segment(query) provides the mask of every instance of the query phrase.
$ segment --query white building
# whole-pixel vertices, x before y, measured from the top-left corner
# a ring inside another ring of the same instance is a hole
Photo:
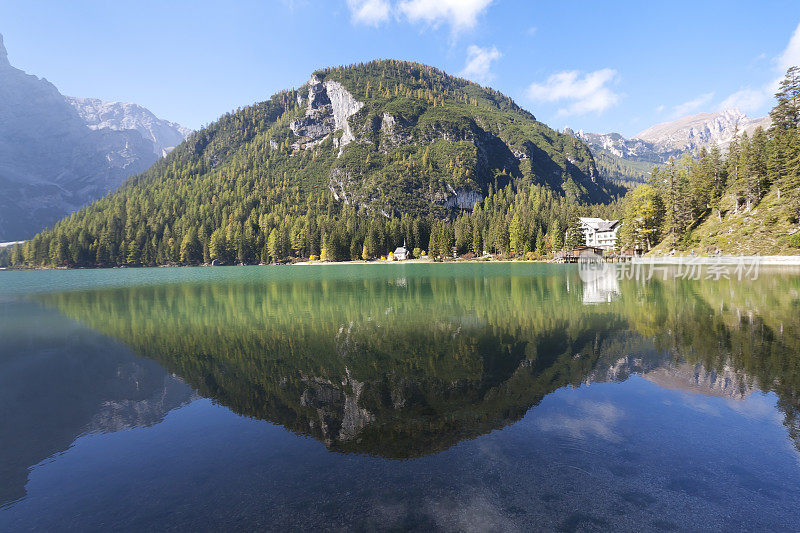
[[[584,233],[585,241],[585,245],[601,248],[608,250],[615,248],[617,239],[617,234],[622,222],[618,220],[605,220],[600,218],[580,217],[579,220]]]
[[[405,260],[409,258],[409,252],[406,247],[405,240],[403,246],[396,248],[393,254],[393,260],[397,261],[401,261]]]

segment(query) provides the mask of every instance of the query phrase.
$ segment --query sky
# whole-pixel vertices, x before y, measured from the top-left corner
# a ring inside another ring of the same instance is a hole
[[[722,1],[708,0],[653,2],[630,1],[488,0],[397,0],[149,1],[126,2],[84,1],[0,0],[0,29],[12,65],[53,82],[64,95],[136,102],[163,118],[197,129],[224,113],[266,99],[277,91],[301,86],[315,69],[383,58],[414,60],[501,90],[548,125],[603,133],[614,131],[629,137],[652,125],[684,115],[735,107],[751,116],[764,116],[772,106],[775,85],[789,65],[800,64],[800,1]]]

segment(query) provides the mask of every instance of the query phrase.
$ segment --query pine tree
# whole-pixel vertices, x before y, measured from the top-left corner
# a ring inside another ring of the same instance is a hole
[[[579,246],[583,246],[586,244],[584,231],[581,223],[578,217],[573,217],[566,231],[564,246],[568,249],[573,249]]]

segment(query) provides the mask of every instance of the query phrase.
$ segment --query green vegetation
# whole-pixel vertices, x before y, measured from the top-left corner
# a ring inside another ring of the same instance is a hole
[[[664,167],[654,169],[649,186],[631,191],[623,202],[624,209],[622,245],[663,253],[674,249],[704,253],[722,252],[732,254],[797,254],[796,242],[800,218],[800,68],[791,67],[776,96],[777,104],[771,113],[772,125],[768,132],[758,128],[750,138],[746,133],[732,142],[724,157],[716,148],[709,151],[703,149],[695,159],[686,153],[679,161],[670,160]]]
[[[610,181],[629,188],[633,188],[645,182],[653,169],[654,163],[647,161],[643,161],[623,158],[615,155],[610,151],[600,148],[593,148],[592,151],[599,174],[606,180]]]
[[[117,191],[66,218],[9,253],[14,266],[95,266],[275,262],[312,256],[340,260],[381,257],[406,240],[407,246],[445,257],[454,245],[462,252],[490,250],[506,254],[544,253],[557,246],[568,220],[579,204],[609,201],[622,190],[599,179],[591,153],[581,141],[551,130],[502,94],[420,64],[397,61],[376,61],[365,64],[317,71],[314,83],[337,81],[363,106],[348,119],[355,139],[345,146],[342,128],[311,139],[297,125],[310,124],[319,130],[329,126],[318,109],[307,115],[308,101],[316,98],[312,84],[274,95],[270,100],[229,113],[195,134],[143,174],[132,178]],[[478,210],[459,209],[453,200],[458,196],[484,199]]]

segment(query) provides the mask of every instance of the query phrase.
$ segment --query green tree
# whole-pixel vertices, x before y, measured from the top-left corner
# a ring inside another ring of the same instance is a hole
[[[630,246],[648,251],[660,240],[664,214],[664,208],[657,190],[649,185],[641,185],[627,195],[625,202],[625,213],[619,233],[619,238],[623,246]]]
[[[215,260],[223,263],[228,262],[229,258],[227,241],[224,229],[220,227],[214,230],[210,236],[209,251],[210,258],[213,262]]]
[[[573,217],[566,231],[564,246],[568,249],[572,249],[579,246],[584,246],[586,243],[584,230],[578,217]]]
[[[180,251],[180,258],[182,263],[187,264],[198,264],[202,259],[202,247],[198,238],[196,228],[190,227],[182,239]]]

